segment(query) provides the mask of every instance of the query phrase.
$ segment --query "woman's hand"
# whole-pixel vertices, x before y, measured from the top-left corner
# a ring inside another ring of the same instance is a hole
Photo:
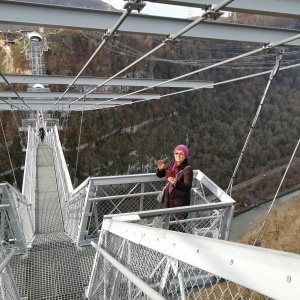
[[[164,167],[164,162],[162,160],[158,160],[157,162],[157,166],[159,170],[162,170]]]
[[[168,180],[172,185],[173,183],[173,186],[175,186],[177,181],[176,178],[172,177],[169,177]]]

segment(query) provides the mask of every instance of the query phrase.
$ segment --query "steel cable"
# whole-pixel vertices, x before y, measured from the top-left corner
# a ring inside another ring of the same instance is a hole
[[[276,75],[280,67],[280,63],[282,58],[282,53],[278,53],[277,57],[276,58],[276,62],[274,67],[271,73],[265,89],[261,100],[254,118],[242,150],[237,163],[230,181],[226,191],[227,194],[231,195],[233,183],[234,180],[244,154],[249,141],[258,118],[264,102],[267,93],[270,86],[272,80]]]
[[[268,218],[272,209],[278,194],[282,184],[288,171],[292,161],[298,148],[300,141],[300,139],[299,139],[292,155],[288,165],[282,178],[279,185],[274,197],[271,204],[266,216],[260,229],[256,239],[255,240],[253,245],[256,246],[260,246],[260,243],[259,238],[265,225]]]
[[[129,7],[127,9],[121,16],[113,28],[107,32],[106,33],[103,37],[103,39],[101,43],[90,58],[86,63],[72,82],[67,88],[66,90],[60,98],[56,101],[52,107],[52,108],[60,101],[73,85],[77,80],[90,63],[99,52],[104,46],[107,42],[108,40],[108,36],[113,36],[116,32],[117,30],[125,20],[132,10],[129,5]],[[135,1],[138,2],[138,0]]]
[[[175,42],[177,38],[196,26],[197,25],[205,20],[210,17],[210,14],[218,12],[221,9],[232,2],[234,1],[232,0],[225,0],[219,4],[214,7],[213,11],[211,10],[206,11],[198,18],[178,32],[174,34],[170,35],[160,44],[129,65],[118,72],[105,81],[100,84],[95,88],[88,92],[85,96],[93,92],[98,88],[104,85],[110,81],[126,71],[137,64],[142,61],[168,44],[172,42]],[[81,97],[71,102],[70,104],[74,103],[82,99],[84,96]],[[107,102],[106,100],[104,103]]]
[[[4,139],[6,148],[8,155],[9,160],[13,175],[14,181],[14,187],[18,188],[17,187],[17,183],[14,171],[14,169],[11,158],[9,150],[7,143],[7,142],[4,129],[3,126],[1,118],[1,115],[0,117],[0,123]]]

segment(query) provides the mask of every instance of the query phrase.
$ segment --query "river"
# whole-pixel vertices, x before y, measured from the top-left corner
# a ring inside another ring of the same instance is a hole
[[[257,226],[258,222],[266,216],[272,202],[271,201],[238,215],[233,218],[229,238],[230,241],[234,241]],[[278,197],[275,201],[273,208],[280,210],[284,205],[286,203],[294,197],[300,194],[300,189],[291,193]]]

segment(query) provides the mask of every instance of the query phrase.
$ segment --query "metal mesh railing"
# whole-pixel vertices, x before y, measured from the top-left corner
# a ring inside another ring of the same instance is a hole
[[[60,119],[46,119],[46,118],[44,115],[45,125],[47,130],[54,129],[55,127],[58,128],[60,127],[59,120]]]
[[[224,203],[220,204],[212,203],[214,204],[194,205],[187,207],[170,208],[133,213],[126,214],[110,215],[105,216],[104,219],[109,219],[120,220],[156,228],[168,229],[169,230],[208,237],[226,239],[226,238],[222,233],[226,232],[228,228],[222,228],[228,224],[228,218],[231,214],[232,207],[232,203]]]
[[[7,256],[3,247],[0,242],[0,300],[17,300],[21,299],[17,288],[10,268],[9,265],[10,260],[13,254],[13,251],[8,255]]]
[[[0,229],[0,240],[5,247],[10,247],[14,240],[14,234],[12,229],[10,225],[9,218],[7,211],[5,208],[1,208],[0,211],[0,220],[1,224]]]
[[[36,124],[36,119],[22,119],[22,127],[18,130],[22,131],[26,131],[24,132],[28,131],[29,127],[34,128],[35,128]]]
[[[64,224],[70,223],[69,217],[72,215],[72,212],[68,211],[69,209],[67,202],[70,198],[71,192],[72,194],[73,189],[70,177],[59,139],[57,127],[55,125],[54,129],[49,130],[46,137],[45,142],[52,148],[53,154],[53,158],[54,162],[57,185],[61,207]]]
[[[225,299],[297,299],[300,293],[296,283],[287,286],[287,282],[291,283],[291,278],[297,281],[300,276],[299,270],[300,262],[300,256],[279,252],[266,249],[219,240],[211,239],[133,224],[109,220],[105,220],[102,228],[98,245],[92,242],[97,251],[90,283],[87,291],[88,299],[156,299],[149,296],[149,291],[144,290],[142,285],[138,286],[137,278],[142,281],[155,292],[159,294],[163,299],[202,300],[212,299],[216,300]],[[295,265],[291,270],[290,266],[291,259]]]
[[[122,178],[114,184],[113,181],[111,183],[95,185],[93,197],[89,198],[87,205],[90,205],[91,216],[88,221],[87,227],[87,239],[98,237],[98,230],[101,229],[102,222],[104,215],[150,210],[162,208],[162,204],[157,202],[157,194],[164,187],[164,182],[160,181],[153,181],[157,178],[149,176],[148,178],[149,182],[139,182],[138,177],[131,177],[131,179],[136,179],[122,184]],[[124,175],[124,179],[126,179]]]
[[[264,297],[256,292],[213,274],[208,271],[186,263],[172,257],[171,250],[170,255],[166,255],[154,250],[132,242],[124,238],[108,232],[104,232],[102,241],[99,246],[107,252],[144,282],[162,295],[164,299],[230,299],[268,299],[268,297]],[[142,290],[138,289],[130,279],[122,275],[112,264],[105,260],[103,256],[99,255],[97,263],[95,267],[96,272],[93,277],[93,281],[89,296],[89,300],[98,299],[128,299],[152,299],[145,296]]]
[[[76,241],[78,238],[78,230],[80,223],[81,218],[82,220],[82,215],[84,212],[84,207],[86,203],[86,199],[88,190],[89,182],[89,178],[86,180],[72,192],[72,194],[70,197],[69,201],[65,203],[64,207],[64,211],[65,229],[68,234],[73,241]]]
[[[87,195],[85,200],[79,197],[77,200],[74,196],[72,205],[73,209],[80,209],[83,211],[77,212],[73,212],[73,218],[82,218],[78,221],[73,220],[74,224],[80,224],[77,243],[80,245],[88,244],[89,240],[98,239],[98,232],[101,228],[104,215],[119,214],[133,212],[138,212],[161,209],[163,205],[157,201],[157,196],[164,186],[165,182],[154,174],[141,174],[137,175],[131,175],[91,178],[88,190],[83,194]],[[234,201],[222,190],[205,176],[200,170],[194,171],[193,185],[191,195],[191,204],[201,204],[203,205],[211,203],[229,203],[231,215],[227,215],[227,222],[230,222],[233,212],[233,207]],[[196,212],[189,214],[188,218],[197,218],[198,226],[202,222],[203,229],[209,228],[208,223],[213,222],[213,218],[220,218],[221,213],[219,209],[217,204],[210,212],[201,212],[203,221],[199,222],[199,213],[196,217]],[[175,214],[170,218],[171,223],[179,219],[186,219],[186,215],[180,216]],[[222,238],[226,239],[226,233],[222,233]],[[197,227],[193,230],[203,230]],[[186,221],[181,221],[177,222],[182,224]],[[75,204],[76,200],[81,204]]]
[[[12,206],[15,211],[25,240],[25,246],[29,245],[33,237],[35,230],[35,217],[34,219],[35,212],[31,204],[27,200],[19,191],[9,184],[7,182],[7,185],[9,192]]]
[[[35,199],[36,195],[35,196],[36,190],[36,154],[38,142],[38,138],[37,135],[31,127],[28,127],[28,139],[26,152],[25,165],[23,177],[22,193],[29,203],[31,204],[33,211],[35,211],[35,207],[36,203]],[[35,217],[33,213],[33,223],[35,223]]]
[[[26,248],[32,240],[35,230],[34,215],[34,211],[32,206],[20,192],[8,183],[0,184],[1,196],[1,213],[0,234],[0,238],[4,244],[5,248],[10,248],[17,249],[19,253],[26,253]]]

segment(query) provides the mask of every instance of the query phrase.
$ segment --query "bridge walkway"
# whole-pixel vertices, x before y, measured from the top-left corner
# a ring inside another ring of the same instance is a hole
[[[58,192],[53,159],[52,151],[49,145],[44,143],[40,142],[37,149],[37,174],[36,205],[36,234],[40,234],[54,232],[60,232],[64,231],[63,223]]]
[[[39,142],[37,150],[37,159],[36,214],[36,232],[27,256],[23,259],[18,256],[13,257],[11,263],[11,269],[22,299],[32,300],[45,299],[70,300],[83,299],[83,289],[88,285],[94,259],[95,255],[95,250],[90,246],[86,247],[82,249],[78,249],[64,230],[54,166],[52,151],[51,147],[45,143]]]

